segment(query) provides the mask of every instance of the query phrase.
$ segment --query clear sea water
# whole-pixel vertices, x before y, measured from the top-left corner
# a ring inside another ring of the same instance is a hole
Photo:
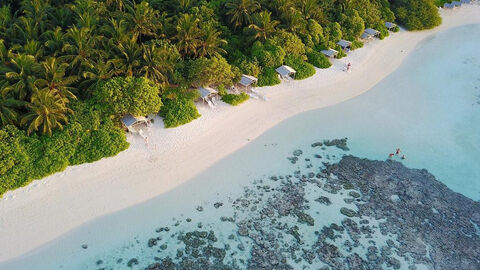
[[[234,224],[219,221],[220,216],[228,216],[232,214],[231,202],[256,180],[280,173],[292,173],[298,166],[285,159],[296,149],[301,149],[308,154],[311,149],[310,144],[325,139],[348,137],[349,153],[336,149],[328,149],[322,152],[325,157],[328,153],[331,163],[346,153],[365,158],[383,160],[398,147],[407,158],[402,161],[407,167],[427,169],[451,189],[475,200],[480,199],[480,25],[468,25],[437,34],[422,42],[401,67],[365,94],[334,106],[304,113],[291,118],[279,124],[245,147],[209,168],[194,179],[172,191],[145,203],[91,222],[33,252],[13,261],[0,265],[0,269],[98,269],[103,267],[117,269],[131,269],[125,265],[130,258],[138,258],[139,262],[133,269],[143,269],[154,260],[154,256],[175,255],[176,249],[175,238],[162,240],[169,247],[161,252],[147,247],[146,243],[158,227],[169,226],[172,231],[194,229],[200,221],[206,229],[215,230],[220,243],[227,242],[227,238],[236,228]],[[345,204],[342,198],[332,198],[333,206],[313,209],[312,215],[319,214],[324,225],[343,219],[337,210]],[[236,258],[246,258],[249,254],[235,248]],[[212,205],[217,201],[226,204],[217,209]],[[205,209],[201,212],[196,210],[197,205]],[[381,242],[382,235],[376,235],[376,239]],[[88,244],[88,249],[81,248],[82,244]],[[95,263],[99,260],[103,261],[100,266]],[[118,258],[123,258],[123,262],[117,263]]]

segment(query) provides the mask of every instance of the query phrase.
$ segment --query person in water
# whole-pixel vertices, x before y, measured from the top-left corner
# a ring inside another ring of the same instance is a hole
[[[401,159],[404,160],[406,159],[405,155],[402,155]]]
[[[394,155],[393,153],[390,153],[388,157],[390,159],[392,159]]]
[[[396,151],[396,155],[399,155],[400,153],[400,148],[397,148]]]

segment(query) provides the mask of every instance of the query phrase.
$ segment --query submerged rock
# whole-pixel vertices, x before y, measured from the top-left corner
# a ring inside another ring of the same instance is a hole
[[[357,216],[355,215],[357,214],[354,210],[344,207],[343,206],[340,210],[340,214],[341,213],[346,216],[351,217]]]

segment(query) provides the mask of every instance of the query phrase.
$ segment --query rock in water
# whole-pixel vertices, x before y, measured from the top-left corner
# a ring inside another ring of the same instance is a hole
[[[426,264],[437,269],[480,269],[480,235],[477,228],[480,227],[480,213],[480,204],[458,193],[454,192],[425,170],[409,169],[400,163],[393,161],[372,161],[351,156],[345,156],[339,163],[327,165],[326,171],[337,176],[340,183],[352,183],[362,194],[362,203],[357,203],[358,215],[387,220],[380,225],[387,233],[398,234],[399,247],[397,251],[400,256],[411,254],[420,263]],[[399,262],[391,258],[387,263],[394,268],[400,268]],[[392,196],[400,198],[392,201]],[[437,214],[431,209],[436,209]]]

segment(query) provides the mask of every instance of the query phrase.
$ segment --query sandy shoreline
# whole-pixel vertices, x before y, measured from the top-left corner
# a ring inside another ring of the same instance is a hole
[[[477,3],[452,10],[442,11],[443,25],[433,30],[418,32],[406,32],[394,33],[383,41],[376,40],[366,44],[364,48],[354,51],[346,58],[335,61],[334,66],[327,70],[319,70],[315,76],[306,80],[284,83],[278,86],[263,88],[259,90],[268,97],[269,101],[252,100],[238,107],[233,107],[223,104],[212,110],[206,106],[199,105],[199,110],[203,117],[189,124],[175,129],[167,130],[160,126],[160,120],[155,123],[150,138],[150,144],[147,148],[141,139],[129,137],[131,148],[113,158],[105,159],[98,162],[68,168],[64,171],[42,180],[34,182],[28,186],[6,194],[0,201],[0,261],[5,261],[16,257],[34,249],[88,221],[142,202],[166,192],[182,184],[231,153],[244,146],[270,128],[293,115],[306,111],[336,104],[361,94],[368,90],[395,70],[420,42],[431,35],[457,26],[480,23],[480,5]],[[342,70],[346,62],[352,62],[352,71],[347,73]]]

